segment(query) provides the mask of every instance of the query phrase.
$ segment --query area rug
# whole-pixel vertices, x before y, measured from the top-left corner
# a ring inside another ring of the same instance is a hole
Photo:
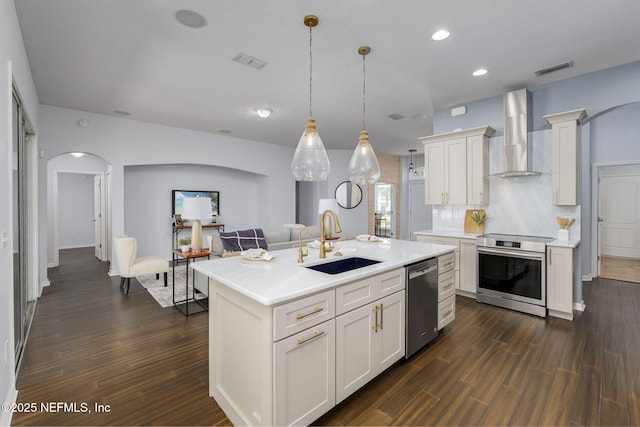
[[[165,308],[173,306],[173,275],[172,268],[170,268],[168,274],[167,287],[164,286],[164,279],[162,273],[158,279],[156,279],[156,274],[136,277],[136,278],[161,306]],[[185,286],[186,268],[183,266],[178,266],[175,271],[175,279],[176,283],[175,296],[175,301],[181,301],[185,299]],[[189,281],[188,294],[190,298],[193,290],[192,281],[193,277],[189,269]],[[195,299],[204,299],[208,297],[201,293],[196,290]]]

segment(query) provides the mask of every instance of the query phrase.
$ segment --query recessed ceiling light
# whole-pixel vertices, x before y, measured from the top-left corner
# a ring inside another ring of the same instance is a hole
[[[126,111],[120,110],[113,110],[113,113],[119,115],[126,116],[130,116],[131,114],[131,113]]]
[[[479,69],[478,69],[473,72],[472,75],[477,77],[478,76],[483,76],[487,74],[488,72],[488,70],[483,68]]]
[[[207,22],[205,18],[201,15],[193,11],[189,10],[181,10],[176,12],[175,16],[178,21],[182,24],[188,27],[193,28],[200,28],[205,26]]]
[[[266,119],[267,118],[272,114],[273,110],[266,108],[258,107],[260,108],[255,108],[255,110],[257,114],[260,118]]]
[[[85,153],[77,152],[71,152],[73,153],[68,153],[75,158],[79,158],[85,155],[83,154]]]
[[[77,121],[78,126],[85,128],[89,126],[89,124],[88,120],[84,119],[81,119]]]
[[[449,31],[442,29],[444,30],[439,30],[434,33],[433,34],[431,38],[435,41],[440,41],[444,40],[449,37],[450,33]]]

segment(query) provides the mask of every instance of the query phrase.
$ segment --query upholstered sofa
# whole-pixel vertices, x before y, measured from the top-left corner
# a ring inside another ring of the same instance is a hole
[[[251,231],[256,230],[261,230],[264,237],[264,241],[266,242],[268,251],[273,251],[290,248],[298,243],[300,229],[286,227],[286,226],[264,229],[251,229]],[[226,254],[233,253],[233,249],[227,245],[226,249],[219,232],[214,231],[211,237],[211,253],[212,257],[221,257]],[[309,226],[308,229],[312,232],[304,231],[302,238],[302,242],[308,242],[319,239],[320,235],[320,228],[317,226]],[[225,236],[231,234],[227,232],[222,234]],[[245,232],[250,230],[241,230]]]

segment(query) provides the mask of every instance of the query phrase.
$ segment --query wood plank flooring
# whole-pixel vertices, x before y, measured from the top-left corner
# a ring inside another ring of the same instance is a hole
[[[600,277],[609,279],[625,281],[637,283],[640,283],[640,260],[614,257],[601,256],[601,266]]]
[[[640,286],[620,281],[600,280],[584,283],[585,312],[577,313],[573,322],[550,318],[544,319],[478,303],[471,299],[457,296],[456,320],[432,343],[408,361],[399,362],[313,424],[326,425],[640,425]],[[118,277],[108,278],[106,264],[96,261],[90,250],[61,250],[61,266],[48,272],[52,284],[39,300],[18,378],[18,402],[68,402],[111,405],[108,413],[33,412],[13,414],[13,425],[221,425],[230,423],[208,394],[207,314],[186,318],[172,308],[162,309],[134,279],[128,296],[121,294]]]

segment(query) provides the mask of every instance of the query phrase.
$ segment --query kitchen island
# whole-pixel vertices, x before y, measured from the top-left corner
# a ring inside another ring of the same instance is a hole
[[[336,248],[322,260],[318,258],[318,251],[311,249],[303,264],[298,262],[298,248],[270,252],[276,258],[270,261],[250,261],[240,257],[226,258],[192,264],[192,269],[209,277],[209,382],[210,394],[234,424],[255,425],[309,424],[405,355],[405,266],[427,259],[451,253],[455,248],[448,246],[406,241],[361,242],[350,240],[335,242]],[[356,257],[379,261],[372,265],[337,274],[319,272],[305,267]]]

